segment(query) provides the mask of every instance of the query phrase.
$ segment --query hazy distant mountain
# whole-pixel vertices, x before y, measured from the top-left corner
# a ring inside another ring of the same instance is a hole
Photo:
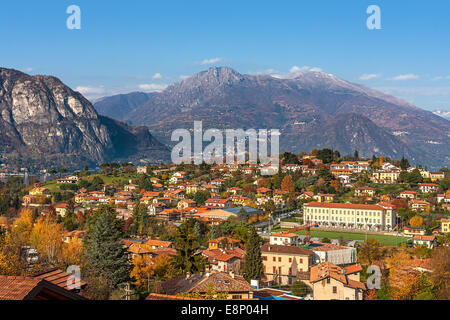
[[[433,112],[435,114],[439,116],[448,120],[450,120],[450,111],[445,111],[437,110]]]
[[[340,150],[343,154],[352,154],[355,149],[365,156],[382,155],[398,158],[404,155],[414,162],[436,168],[450,165],[450,122],[432,113],[416,107],[406,102],[375,90],[340,79],[332,75],[319,72],[307,72],[288,79],[280,79],[265,75],[243,75],[229,68],[221,67],[201,72],[181,82],[172,85],[162,92],[153,94],[149,100],[119,119],[148,126],[156,137],[170,144],[170,136],[173,130],[179,128],[193,129],[193,120],[202,120],[205,128],[270,128],[281,129],[281,150],[300,151],[320,147],[328,147]]]
[[[18,153],[20,159],[25,159],[29,162],[53,163],[68,167],[75,167],[81,164],[90,164],[117,159],[126,159],[136,157],[158,157],[164,153],[167,158],[168,150],[152,136],[146,127],[132,127],[114,120],[98,115],[91,103],[79,93],[72,90],[63,84],[59,79],[49,76],[31,76],[15,70],[0,68],[0,155],[4,155]]]
[[[128,114],[141,105],[148,101],[152,95],[152,93],[135,92],[127,94],[122,94],[103,98],[93,103],[93,104],[98,113],[102,115],[110,117],[116,119],[121,119],[125,118]]]

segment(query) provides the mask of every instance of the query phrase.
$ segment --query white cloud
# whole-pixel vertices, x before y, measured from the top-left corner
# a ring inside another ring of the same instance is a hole
[[[79,92],[89,100],[94,101],[100,98],[121,94],[125,94],[138,91],[151,92],[160,92],[167,88],[167,85],[159,84],[141,84],[136,86],[113,87],[97,86],[77,86],[74,90]]]
[[[450,76],[438,76],[436,77],[435,77],[431,80],[435,81],[447,79],[450,79]]]
[[[221,61],[223,59],[219,58],[214,58],[210,59],[206,59],[199,63],[202,65],[209,65],[214,64]]]
[[[402,75],[399,75],[395,77],[391,78],[391,80],[397,81],[410,80],[419,79],[419,76],[415,74],[406,74]]]
[[[32,72],[34,69],[35,68],[29,67],[24,69],[23,68],[23,72]]]
[[[81,86],[79,86],[75,88],[75,91],[77,91],[84,95],[90,96],[95,95],[99,95],[106,94],[107,92],[107,91],[103,86],[99,87]]]
[[[289,71],[289,73],[296,73],[300,72],[305,71],[305,68],[307,69],[308,67],[303,67],[301,68],[297,66],[293,66]]]
[[[378,78],[381,76],[378,74],[364,74],[359,77],[359,80],[364,80],[362,81],[369,80]]]
[[[144,91],[147,92],[160,92],[167,88],[167,85],[155,84],[140,84],[138,87],[139,89]]]
[[[190,76],[185,75],[181,75],[178,77],[182,80],[188,79]]]
[[[162,77],[161,73],[156,73],[155,75],[154,73],[153,79],[162,79],[163,75]]]
[[[301,74],[301,73],[310,72],[322,72],[322,68],[305,66],[302,67],[294,66],[290,68],[289,73],[285,74],[281,74],[277,73],[270,74],[272,77],[280,79],[291,79],[295,78]]]
[[[450,86],[443,86],[439,87],[378,87],[373,89],[375,89],[394,96],[406,97],[413,96],[421,96],[430,97],[439,96],[450,96]]]

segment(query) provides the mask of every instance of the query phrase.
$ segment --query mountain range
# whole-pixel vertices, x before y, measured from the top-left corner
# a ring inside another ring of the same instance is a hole
[[[58,79],[50,76],[31,76],[16,70],[0,68],[0,153],[4,162],[8,160],[17,165],[57,165],[69,168],[75,168],[85,164],[92,165],[107,161],[149,158],[155,160],[160,158],[167,161],[169,153],[167,147],[154,138],[145,126],[131,126],[116,120],[98,114],[91,103],[79,93],[72,90]]]
[[[243,75],[228,67],[214,67],[199,73],[183,81],[173,84],[162,92],[149,94],[135,93],[105,98],[94,104],[99,113],[135,125],[145,125],[162,142],[172,144],[170,137],[173,130],[180,128],[192,129],[194,120],[203,120],[203,128],[281,129],[280,150],[296,152],[318,148],[332,148],[344,154],[352,154],[357,149],[362,156],[382,155],[396,158],[407,157],[412,163],[438,169],[450,165],[450,121],[394,97],[366,87],[343,80],[333,75],[320,72],[306,72],[283,78],[266,75]]]

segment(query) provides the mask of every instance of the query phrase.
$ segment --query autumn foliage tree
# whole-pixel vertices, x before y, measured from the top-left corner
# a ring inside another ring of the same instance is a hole
[[[58,267],[62,256],[63,240],[63,230],[62,225],[57,223],[51,216],[47,216],[43,217],[39,217],[32,230],[30,242],[33,247],[35,247],[39,255],[39,269],[44,270],[51,268]]]
[[[412,227],[419,227],[423,225],[423,218],[419,216],[414,216],[416,217],[411,218],[409,222],[409,223],[411,226]]]
[[[372,237],[358,247],[358,260],[363,264],[367,265],[371,265],[375,262],[380,260],[384,258],[387,252],[385,247],[373,238]]]
[[[413,260],[407,252],[403,250],[399,250],[390,257],[386,259],[387,262],[390,267],[388,280],[391,288],[391,299],[396,300],[411,300],[420,293],[420,291],[416,284],[418,282],[420,274],[414,268]]]
[[[281,190],[285,192],[291,193],[294,192],[295,188],[294,182],[293,181],[290,175],[286,175],[283,179],[281,185]]]
[[[7,275],[27,275],[28,271],[28,265],[26,258],[23,254],[23,246],[30,246],[30,239],[33,227],[33,212],[29,209],[22,209],[19,218],[14,222],[12,227],[8,233],[4,237],[0,238],[0,274]]]
[[[434,250],[432,255],[431,262],[431,267],[433,271],[431,275],[431,280],[434,282],[437,298],[442,300],[446,300],[450,299],[450,247],[441,247]]]

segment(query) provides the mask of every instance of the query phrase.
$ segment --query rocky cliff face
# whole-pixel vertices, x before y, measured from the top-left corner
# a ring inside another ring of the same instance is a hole
[[[364,156],[381,155],[395,157],[407,156],[414,163],[436,168],[450,165],[450,122],[427,111],[418,108],[404,101],[369,88],[354,84],[329,74],[318,72],[303,73],[287,79],[280,79],[269,76],[242,75],[229,68],[221,67],[207,70],[169,87],[161,93],[154,94],[149,100],[133,110],[121,119],[131,123],[149,126],[155,136],[170,144],[170,135],[173,130],[179,128],[193,129],[193,120],[202,120],[205,128],[273,128],[281,130],[280,149],[295,152],[323,147],[338,149],[343,154],[353,154],[354,149]]]
[[[122,157],[124,155],[133,155],[135,151],[145,151],[145,147],[152,147],[164,149],[162,145],[148,133],[146,137],[147,141],[141,144],[137,143],[135,133],[132,128],[99,116],[89,101],[79,93],[72,90],[55,77],[45,76],[31,76],[15,70],[0,68],[0,126],[1,138],[0,153],[5,154],[9,152],[16,151],[23,155],[41,157],[55,157],[62,161],[78,162],[95,163]],[[116,144],[118,140],[127,142],[120,145]]]

